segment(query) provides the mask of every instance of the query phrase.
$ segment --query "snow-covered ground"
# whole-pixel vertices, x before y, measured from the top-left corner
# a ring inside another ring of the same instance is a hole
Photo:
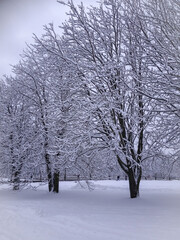
[[[180,181],[142,181],[141,186],[141,196],[137,199],[130,199],[128,189],[128,181],[97,181],[91,183],[94,190],[89,191],[84,183],[80,184],[85,187],[83,189],[79,183],[71,182],[64,182],[60,183],[60,194],[47,193],[47,186],[40,186],[37,190],[29,189],[25,189],[21,191],[13,191],[5,184],[0,185],[0,240],[137,240],[180,240]]]

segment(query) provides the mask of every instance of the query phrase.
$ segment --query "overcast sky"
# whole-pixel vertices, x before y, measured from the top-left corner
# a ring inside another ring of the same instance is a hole
[[[67,10],[66,6],[61,5],[55,0],[0,0],[0,78],[2,78],[3,74],[11,74],[11,69],[10,64],[16,64],[20,58],[19,55],[25,47],[25,42],[29,43],[33,42],[32,38],[32,34],[34,33],[39,36],[43,33],[43,25],[48,23],[53,22],[56,27],[62,23],[67,17],[65,13]],[[97,0],[82,0],[85,4],[89,4],[93,5]],[[81,0],[74,0],[75,4],[81,2]]]

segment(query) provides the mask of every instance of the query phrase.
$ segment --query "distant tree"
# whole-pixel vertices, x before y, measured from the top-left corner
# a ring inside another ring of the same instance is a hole
[[[77,88],[77,82],[73,81],[74,77],[78,74],[64,61],[64,57],[62,54],[62,48],[66,47],[61,43],[62,41],[55,32],[52,25],[50,25],[45,27],[45,32],[41,39],[34,36],[34,43],[25,50],[20,63],[14,67],[14,72],[16,75],[16,83],[18,87],[18,93],[31,101],[31,108],[33,112],[34,123],[36,123],[38,127],[37,136],[39,140],[38,145],[41,150],[40,153],[45,162],[47,173],[49,191],[58,192],[59,190],[59,176],[60,172],[74,161],[77,150],[81,144],[82,141],[81,132],[82,134],[80,110],[82,112],[78,99],[80,92]]]
[[[14,185],[13,188],[14,190],[18,190],[20,186],[20,178],[22,178],[24,169],[26,169],[27,174],[31,164],[33,160],[28,161],[30,157],[30,151],[32,155],[33,141],[32,125],[32,114],[31,116],[29,101],[22,96],[18,94],[15,82],[13,78],[7,78],[5,83],[1,85],[1,155],[1,163],[6,173],[10,178]]]
[[[23,96],[27,99],[31,99],[34,121],[38,126],[38,131],[37,136],[39,139],[39,149],[42,149],[41,155],[45,162],[47,173],[49,191],[58,192],[59,178],[59,171],[56,163],[57,159],[56,158],[57,154],[52,153],[52,151],[55,151],[55,146],[51,144],[56,143],[57,134],[61,134],[56,124],[59,119],[57,116],[59,108],[58,107],[56,111],[53,106],[55,99],[57,93],[52,91],[51,84],[53,73],[51,73],[49,67],[51,63],[48,60],[48,55],[42,51],[44,49],[39,49],[34,46],[28,48],[24,53],[24,55],[21,61],[18,65],[14,67],[14,71],[16,75],[17,81],[19,88],[19,94]],[[55,132],[54,126],[57,130]]]

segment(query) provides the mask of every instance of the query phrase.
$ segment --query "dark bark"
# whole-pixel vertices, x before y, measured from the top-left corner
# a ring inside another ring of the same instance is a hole
[[[45,159],[47,172],[48,184],[48,188],[49,192],[51,192],[53,188],[53,181],[52,176],[51,165],[49,157],[49,155],[47,152],[45,155]]]
[[[12,174],[13,190],[19,190],[20,188],[20,179],[21,171],[23,164],[22,159],[19,159],[19,163],[16,159],[16,162],[14,157],[13,160]]]
[[[53,191],[54,193],[58,193],[59,191],[59,172],[60,171],[56,170],[53,175]]]
[[[19,190],[20,186],[20,171],[16,171],[14,172],[13,181],[13,190]]]
[[[136,166],[132,167],[130,162],[127,159],[128,164],[123,163],[120,157],[117,154],[117,159],[120,166],[122,168],[126,175],[125,176],[125,180],[127,180],[126,178],[128,175],[129,184],[130,198],[135,198],[139,196],[139,187],[142,175],[142,169],[140,165],[138,163]],[[140,160],[140,158],[138,158],[138,160],[136,162]]]
[[[48,174],[48,188],[49,192],[51,192],[53,188],[52,174],[50,171]]]
[[[128,172],[129,184],[130,196],[131,198],[135,198],[139,196],[139,186],[141,178],[141,169],[140,167],[136,167],[139,169],[137,169],[137,173],[136,174],[132,168],[130,168]]]

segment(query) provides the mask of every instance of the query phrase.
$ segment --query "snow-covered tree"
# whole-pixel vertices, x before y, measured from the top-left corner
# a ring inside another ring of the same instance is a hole
[[[13,188],[15,190],[19,190],[20,178],[24,178],[23,173],[26,168],[26,175],[30,176],[30,170],[33,166],[33,161],[32,157],[35,152],[34,143],[34,134],[32,130],[33,124],[32,114],[30,110],[31,106],[30,102],[22,95],[18,94],[18,90],[15,82],[13,78],[6,78],[6,82],[1,85],[1,155],[1,167],[3,167],[5,172],[5,177],[9,176],[14,185]]]
[[[64,172],[64,168],[69,166],[75,160],[78,150],[82,143],[83,135],[82,124],[84,124],[83,111],[79,102],[78,99],[81,94],[81,88],[77,88],[79,84],[78,81],[74,81],[78,76],[77,71],[73,70],[68,62],[64,61],[64,55],[69,53],[65,53],[66,45],[61,43],[64,41],[60,39],[55,32],[52,25],[50,25],[45,27],[45,32],[41,39],[34,36],[34,43],[25,50],[20,63],[15,66],[13,70],[15,74],[16,88],[19,95],[31,102],[31,107],[30,107],[33,117],[33,122],[36,127],[36,133],[38,141],[36,141],[39,151],[39,157],[41,160],[41,165],[45,164],[46,167],[49,190],[50,191],[58,192],[59,186],[59,177],[60,171]]]
[[[173,162],[180,158],[180,154],[179,150],[180,146],[180,103],[180,83],[179,79],[180,75],[180,5],[178,1],[174,0],[163,0],[161,1],[153,0],[148,2],[144,1],[144,7],[146,11],[144,15],[144,20],[148,26],[147,30],[144,34],[146,44],[145,47],[151,63],[151,69],[149,69],[153,78],[151,91],[148,92],[149,97],[155,100],[157,105],[155,110],[159,112],[158,117],[153,124],[159,137],[159,147],[162,151],[164,155],[169,156]]]
[[[79,72],[79,79],[83,84],[87,92],[86,105],[88,105],[87,114],[94,124],[91,130],[91,137],[96,144],[101,148],[107,148],[114,153],[120,166],[129,177],[130,194],[132,198],[137,197],[142,173],[141,165],[144,155],[144,138],[150,117],[152,113],[151,108],[151,99],[145,96],[144,93],[149,80],[148,69],[149,64],[144,47],[143,32],[141,28],[143,23],[139,17],[138,2],[136,8],[133,5],[134,1],[115,1],[106,1],[97,8],[91,8],[87,13],[82,3],[77,9],[72,2],[68,2],[71,12],[69,13],[70,19],[63,24],[64,37],[68,43],[71,50],[71,58],[66,60],[73,62]]]

